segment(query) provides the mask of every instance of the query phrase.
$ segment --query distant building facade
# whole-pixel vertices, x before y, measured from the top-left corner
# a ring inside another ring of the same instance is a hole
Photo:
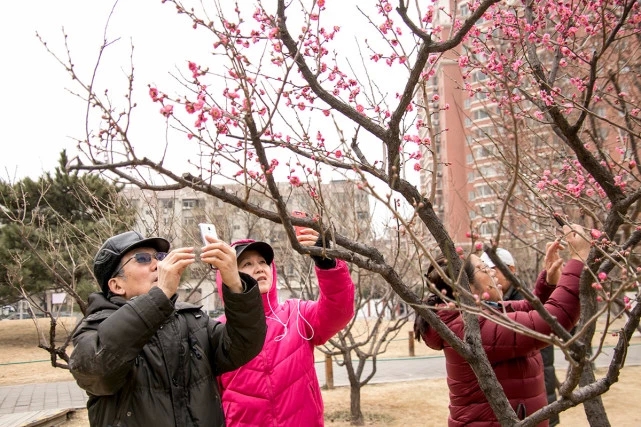
[[[123,197],[131,203],[138,213],[136,229],[147,235],[157,235],[167,238],[173,247],[188,246],[202,247],[197,223],[213,223],[216,227],[219,238],[229,243],[241,239],[250,238],[268,242],[275,249],[278,272],[279,299],[285,299],[293,296],[311,299],[316,291],[312,260],[293,252],[283,225],[263,219],[225,203],[221,200],[188,188],[172,191],[157,192],[128,186],[122,193]],[[320,185],[324,203],[322,217],[333,225],[338,233],[353,237],[369,233],[371,220],[368,196],[349,181],[333,181]],[[214,275],[206,264],[197,265],[190,268],[185,281],[181,285],[178,291],[179,298],[203,305],[203,310],[216,314],[221,306],[217,294]],[[294,187],[289,183],[280,183],[279,187],[283,194],[287,194],[288,210],[302,210],[313,215],[318,213],[317,206],[307,192],[300,187]],[[264,194],[249,191],[249,199],[254,206],[274,210],[271,199]],[[246,196],[247,187],[240,185],[225,185],[225,190],[240,197]]]

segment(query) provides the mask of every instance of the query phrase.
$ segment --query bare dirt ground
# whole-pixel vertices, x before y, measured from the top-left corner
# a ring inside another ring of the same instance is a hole
[[[445,379],[439,379],[366,386],[362,389],[361,405],[366,421],[366,426],[377,427],[434,427],[447,425],[448,392]],[[67,370],[52,367],[44,350],[37,347],[40,337],[32,320],[28,320],[0,321],[0,386],[17,384],[74,380]],[[641,367],[625,367],[619,379],[602,398],[612,426],[619,427],[635,427],[641,425],[641,413],[638,409],[638,395],[641,390]],[[339,387],[332,390],[323,390],[327,426],[348,427],[350,400],[348,387]],[[411,325],[408,324],[395,340],[391,342],[385,357],[407,357]],[[566,427],[588,427],[582,404],[561,413],[561,426]],[[85,427],[89,425],[85,410],[74,413],[62,427]],[[416,343],[414,352],[417,356],[435,354],[422,344]],[[44,336],[48,336],[48,322],[42,318],[39,323],[44,332]],[[63,323],[70,332],[76,320],[68,320]],[[603,376],[604,372],[598,371],[596,376]],[[324,356],[319,352],[318,361]]]

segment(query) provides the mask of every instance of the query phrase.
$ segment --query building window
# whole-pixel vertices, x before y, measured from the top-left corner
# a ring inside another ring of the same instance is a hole
[[[161,199],[161,207],[165,209],[173,209],[174,205],[174,200],[172,199]]]
[[[183,220],[183,225],[188,226],[193,226],[197,224],[198,222],[196,218],[190,217],[184,217]]]
[[[484,204],[479,206],[480,214],[485,217],[492,215],[495,213],[495,206],[492,204]]]
[[[497,175],[497,172],[495,168],[491,166],[485,166],[480,168],[480,174],[485,177],[492,177]]]
[[[283,241],[285,236],[284,237],[284,232],[275,232],[271,237],[271,242],[276,242]]]
[[[191,209],[199,207],[199,200],[197,199],[183,199],[182,203],[183,209]]]
[[[488,77],[486,74],[480,71],[478,71],[474,74],[474,78],[476,82],[481,82],[487,79]]]
[[[486,110],[482,109],[478,109],[480,110],[475,110],[473,113],[474,120],[482,120],[490,117]]]
[[[476,188],[476,194],[477,194],[479,198],[492,196],[494,194],[492,190],[489,185],[483,185]]]
[[[497,229],[498,228],[496,223],[485,223],[480,225],[480,231],[481,235],[486,236],[493,235],[496,233]]]
[[[475,151],[475,156],[478,158],[483,158],[490,157],[492,154],[490,147],[482,147],[484,146],[477,148]]]

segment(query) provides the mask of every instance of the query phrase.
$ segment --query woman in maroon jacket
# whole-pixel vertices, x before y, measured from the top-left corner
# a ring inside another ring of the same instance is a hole
[[[486,317],[479,316],[482,342],[488,358],[505,393],[518,416],[522,418],[544,407],[547,403],[542,361],[539,350],[549,344],[498,324]],[[562,261],[557,252],[563,248],[558,241],[548,243],[545,264],[546,269],[538,277],[534,293],[544,304],[546,309],[566,330],[570,330],[578,321],[580,312],[579,299],[579,279],[590,250],[590,244],[580,226],[575,225],[571,227],[564,226],[565,238],[568,244],[571,258],[561,271]],[[431,349],[444,350],[450,395],[448,426],[499,426],[498,422],[469,364],[418,315],[414,327],[416,338],[422,339]],[[460,311],[444,300],[455,301],[452,289],[436,270],[434,266],[430,266],[426,275],[429,280],[442,294],[432,294],[428,300],[428,305],[432,306],[442,321],[462,340],[464,333],[464,324]],[[501,300],[501,289],[495,283],[493,270],[489,268],[475,255],[471,255],[464,264],[472,293],[487,301],[497,302]],[[502,312],[504,308],[509,319],[539,333],[551,335],[551,328],[527,300],[502,302],[497,311]],[[446,266],[447,260],[441,257],[435,261],[442,267]],[[540,425],[548,426],[547,420]]]

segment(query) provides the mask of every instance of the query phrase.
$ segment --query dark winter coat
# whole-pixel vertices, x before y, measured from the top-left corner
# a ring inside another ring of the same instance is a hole
[[[479,317],[482,342],[488,358],[503,389],[513,408],[521,417],[529,415],[545,406],[547,401],[544,383],[542,362],[539,350],[548,344],[533,338],[511,330],[484,317]],[[420,336],[430,348],[444,350],[450,395],[450,415],[447,422],[450,427],[466,426],[470,427],[491,426],[500,426],[485,396],[479,387],[477,379],[469,364],[444,340],[429,325]],[[579,280],[583,267],[581,261],[571,260],[564,267],[562,276],[556,288],[548,287],[545,282],[545,271],[539,275],[534,293],[545,303],[545,307],[565,329],[570,330],[578,321],[580,312],[579,299]],[[510,319],[542,334],[551,334],[550,327],[526,300],[505,302],[506,314]],[[463,338],[464,328],[462,317],[457,310],[437,310],[438,316],[459,338]],[[548,426],[547,419],[538,426]]]
[[[552,403],[557,400],[556,391],[556,385],[557,381],[554,364],[554,346],[550,345],[540,350],[544,368],[544,380],[548,404]],[[524,298],[520,291],[513,286],[512,285],[502,297],[506,301],[523,300]],[[558,425],[560,421],[558,413],[549,417],[549,423],[550,427]]]
[[[548,346],[540,350],[544,367],[544,379],[548,404],[555,402],[557,400],[556,389],[557,379],[554,364],[554,346]],[[549,426],[554,427],[560,423],[560,417],[558,413],[549,417]]]
[[[101,292],[90,295],[88,313],[73,337],[74,350],[70,360],[70,370],[80,387],[87,391],[89,420],[92,426],[164,427],[183,426],[225,426],[225,421],[215,376],[241,367],[261,351],[266,333],[266,323],[258,286],[250,276],[243,275],[243,280],[248,286],[247,292],[236,294],[224,287],[227,323],[223,324],[211,319],[197,306],[168,299],[160,288],[154,287],[149,292],[126,301],[121,297],[105,298]]]

